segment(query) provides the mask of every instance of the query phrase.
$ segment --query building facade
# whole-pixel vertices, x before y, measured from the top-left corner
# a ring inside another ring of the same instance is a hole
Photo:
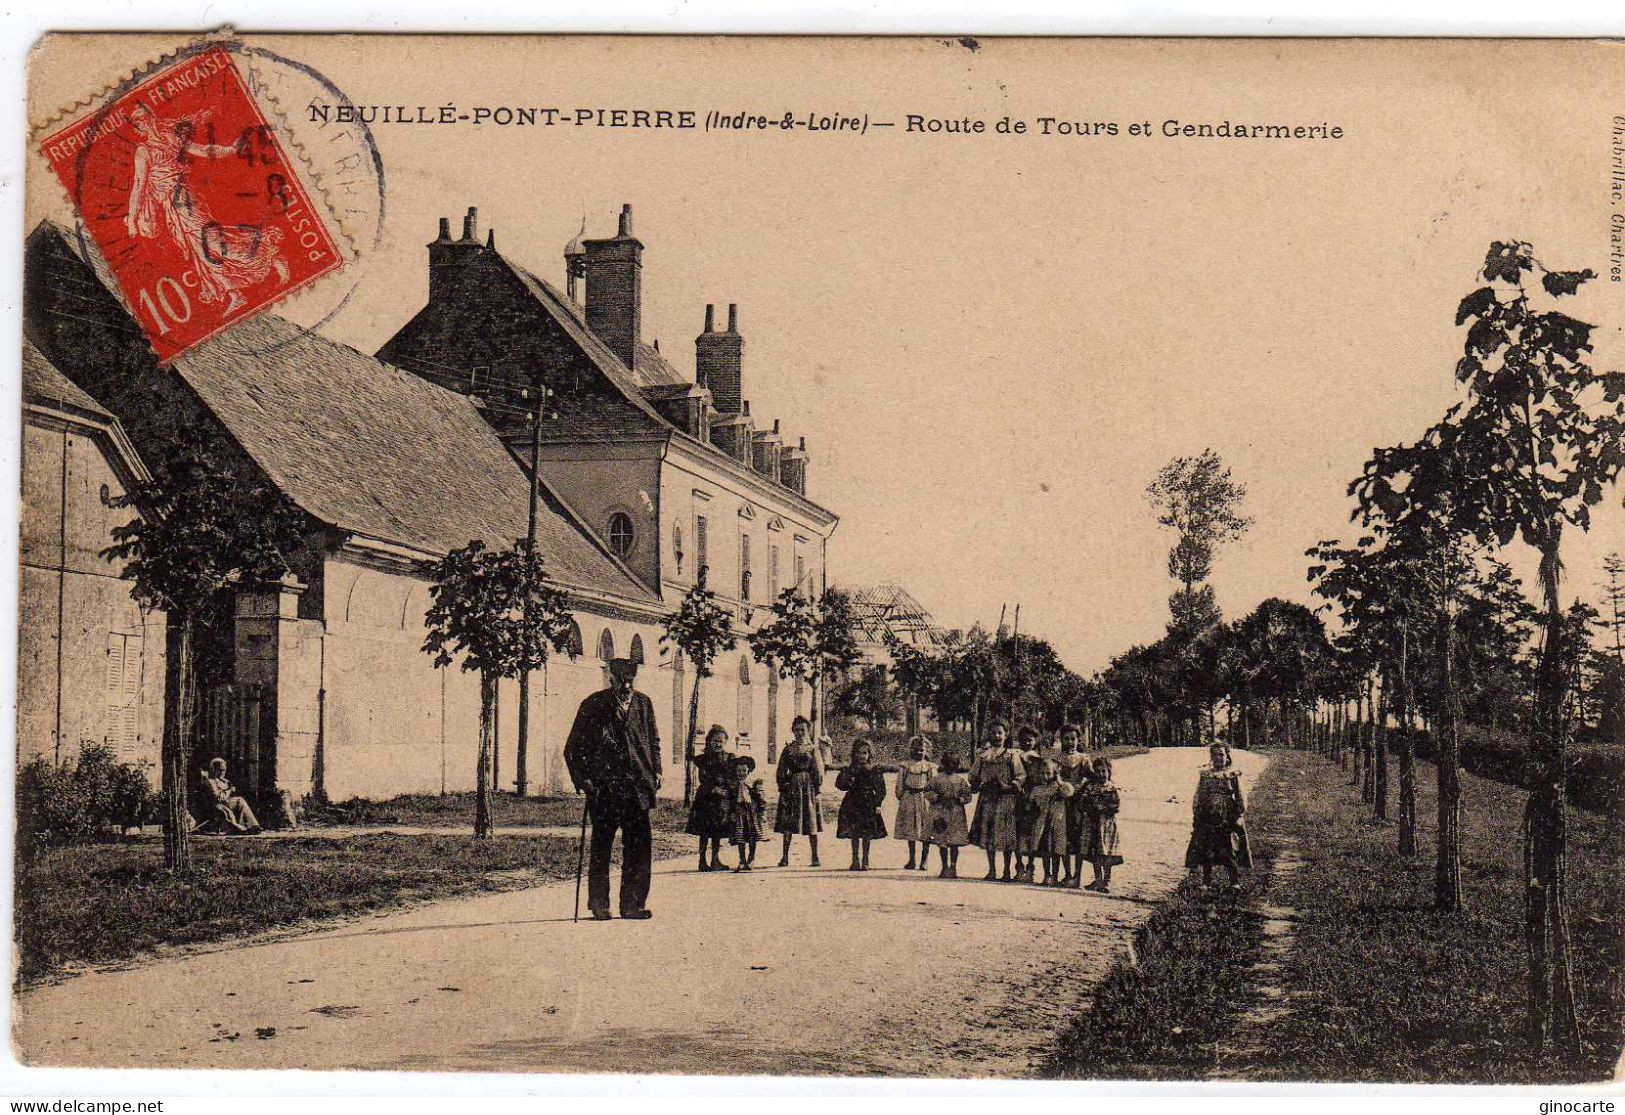
[[[481,238],[476,210],[468,210],[456,240],[445,218],[428,249],[428,303],[379,350],[379,358],[472,398],[520,460],[537,459],[541,474],[652,593],[671,609],[700,576],[737,613],[737,629],[747,632],[763,621],[778,593],[791,587],[815,595],[826,585],[826,551],[837,517],[807,496],[808,462],[804,439],[791,446],[777,423],[758,430],[745,391],[738,308],[730,304],[725,321],[708,305],[694,348],[694,376],[686,376],[641,335],[643,245],[633,233],[631,207],[626,206],[613,237],[572,241],[564,252],[565,287],[562,291],[498,252],[494,229]],[[792,717],[809,711],[806,689],[753,661],[743,642],[703,686],[699,725],[723,724],[760,762],[774,763]],[[692,675],[684,663],[663,655],[660,689],[670,682],[671,759],[679,759]],[[543,387],[552,393],[541,422],[526,415]]]
[[[127,584],[100,554],[132,511],[111,508],[140,466],[201,429],[244,481],[276,490],[302,517],[304,542],[279,583],[243,586],[209,642],[220,654],[209,666],[199,748],[228,757],[238,785],[263,802],[283,791],[337,800],[465,790],[474,784],[479,712],[477,677],[455,668],[437,670],[423,650],[431,562],[474,539],[499,547],[525,535],[533,492],[529,461],[539,460],[535,508],[539,549],[576,615],[572,648],[530,679],[529,787],[545,792],[569,789],[561,750],[580,699],[604,686],[607,659],[626,655],[644,663],[637,686],[653,698],[669,757],[665,793],[678,795],[692,670],[661,641],[665,618],[702,572],[750,629],[780,588],[821,589],[833,515],[805,497],[805,450],[785,448],[776,430],[756,431],[738,385],[741,347],[735,316],[696,342],[702,384],[688,383],[604,305],[638,305],[638,274],[586,270],[588,307],[501,259],[491,239],[477,241],[472,212],[460,242],[443,235],[430,247],[430,303],[375,358],[263,313],[159,368],[93,249],[59,225],[41,224],[25,249],[25,331],[37,380],[68,399],[30,409],[25,527],[24,659],[57,666],[24,673],[19,712],[21,748],[58,754],[68,739],[127,739],[133,701],[135,755],[155,758],[162,728],[163,618],[134,611]],[[768,765],[808,694],[752,661],[743,642],[703,685],[699,724],[721,723]],[[513,786],[519,686],[506,680],[499,687],[496,786]],[[558,390],[537,439],[520,390],[543,383]],[[712,370],[736,387],[719,410],[703,378]],[[626,259],[629,214],[609,256]],[[592,241],[575,253],[599,261]]]
[[[138,607],[119,560],[105,556],[115,528],[133,517],[119,502],[147,472],[118,420],[90,395],[72,383],[26,340],[22,360],[23,409],[20,550],[17,759],[19,765],[39,756],[71,763],[86,745],[104,745],[122,762],[157,764],[162,737],[166,625],[162,614]]]

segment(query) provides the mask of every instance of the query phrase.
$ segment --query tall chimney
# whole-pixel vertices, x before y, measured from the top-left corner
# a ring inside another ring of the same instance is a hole
[[[480,253],[480,244],[474,237],[477,221],[477,210],[470,206],[464,218],[462,240],[453,240],[450,236],[449,217],[438,218],[438,237],[429,244],[429,296],[431,300],[450,294],[455,288],[461,276]]]
[[[729,304],[727,332],[714,332],[714,306],[708,305],[706,310],[705,331],[696,338],[696,380],[711,389],[718,413],[725,416],[741,413],[743,404],[742,389],[742,355],[743,341],[737,330],[738,321],[737,304]]]
[[[470,242],[477,241],[477,208],[470,206],[464,216],[462,240]]]
[[[630,370],[634,367],[637,344],[641,334],[641,253],[644,247],[632,234],[631,205],[622,206],[617,234],[614,238],[587,240],[582,243],[584,272],[587,285],[585,311],[588,326]]]

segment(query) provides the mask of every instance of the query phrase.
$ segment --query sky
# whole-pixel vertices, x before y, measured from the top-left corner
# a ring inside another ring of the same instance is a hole
[[[977,49],[935,40],[465,40],[285,38],[254,41],[314,69],[357,104],[609,107],[844,114],[898,123],[863,135],[380,124],[372,130],[383,169],[384,217],[344,281],[285,308],[337,339],[372,352],[422,305],[435,221],[475,205],[503,254],[562,286],[562,249],[586,217],[588,235],[611,235],[620,204],[631,202],[643,253],[643,334],[688,373],[705,303],[739,303],[752,414],[809,443],[809,494],[841,516],[828,559],[834,583],[900,582],[946,626],[988,625],[1019,603],[1022,631],[1048,637],[1071,667],[1087,674],[1133,643],[1157,639],[1167,619],[1169,532],[1159,527],[1143,490],[1170,457],[1216,449],[1244,485],[1253,528],[1219,555],[1212,579],[1225,614],[1237,617],[1269,595],[1309,601],[1304,550],[1321,538],[1352,536],[1346,488],[1374,447],[1414,439],[1458,397],[1451,372],[1463,341],[1453,318],[1492,239],[1523,238],[1554,268],[1607,270],[1610,106],[1625,105],[1619,46],[1597,43],[983,41]],[[1569,586],[1594,598],[1603,553],[1625,547],[1625,515],[1616,489],[1586,537],[1569,534]],[[1168,138],[1159,132],[1168,119],[1341,126],[1342,139],[1291,141]],[[1568,310],[1597,325],[1595,364],[1620,367],[1625,284],[1597,281]],[[48,61],[73,39],[47,43],[36,57],[34,104],[68,104],[96,73]],[[982,134],[908,132],[907,115],[984,121]],[[1038,135],[1042,115],[1073,124],[1116,123],[1119,135]],[[58,214],[64,202],[32,175],[30,209]],[[993,130],[1004,116],[1029,122],[1020,137]],[[132,39],[130,66],[151,47]]]

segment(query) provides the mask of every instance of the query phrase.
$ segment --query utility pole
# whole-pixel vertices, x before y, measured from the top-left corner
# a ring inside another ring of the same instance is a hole
[[[539,465],[539,445],[542,421],[550,391],[543,386],[538,392],[531,415],[531,427],[530,478],[526,542],[528,552],[534,553],[537,542],[538,505],[540,496]],[[515,774],[516,796],[525,797],[527,790],[527,757],[530,723],[530,672],[528,668],[520,671],[518,682],[518,711]],[[524,600],[523,627],[527,641],[531,638],[532,614],[530,595],[527,591]]]

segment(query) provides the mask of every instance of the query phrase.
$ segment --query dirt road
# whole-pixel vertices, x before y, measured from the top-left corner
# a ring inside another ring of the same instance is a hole
[[[1117,762],[1124,854],[1111,895],[982,882],[983,857],[967,849],[958,882],[901,870],[905,848],[895,840],[878,847],[870,873],[847,872],[845,848],[828,839],[823,870],[767,868],[745,875],[695,873],[688,858],[658,866],[648,922],[571,923],[572,886],[561,884],[442,903],[274,943],[243,945],[81,977],[26,993],[17,1000],[16,1043],[22,1059],[38,1064],[169,1067],[1003,1076],[1028,1075],[1150,912],[1180,879],[1192,791],[1204,754],[1194,749],[1165,749]],[[1237,763],[1250,785],[1266,760],[1238,752]]]

